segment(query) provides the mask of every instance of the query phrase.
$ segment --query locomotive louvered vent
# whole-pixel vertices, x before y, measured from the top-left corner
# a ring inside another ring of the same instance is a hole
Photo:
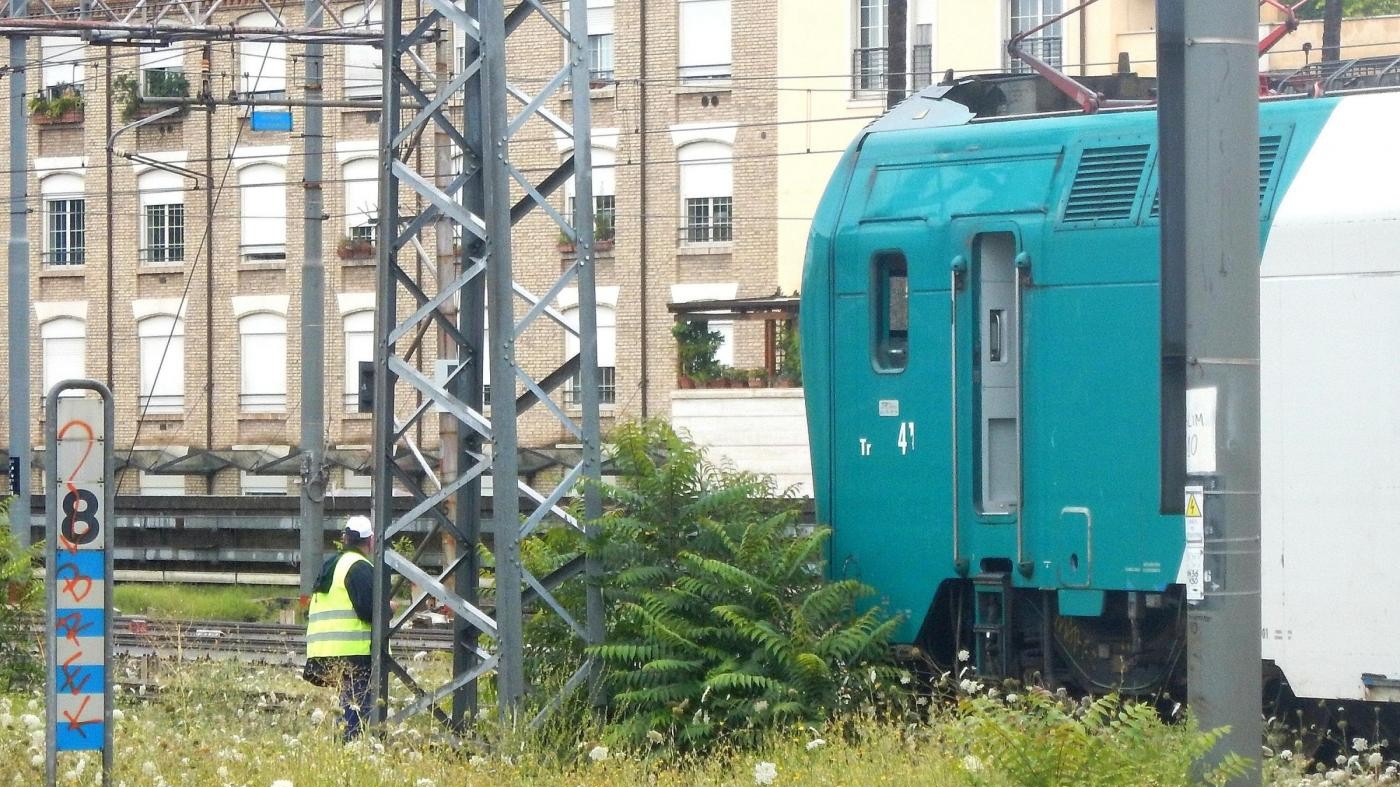
[[[1135,200],[1148,156],[1149,145],[1136,145],[1086,149],[1079,162],[1065,210],[1064,219],[1066,223],[1112,220],[1126,220],[1132,217]]]
[[[1260,205],[1263,205],[1274,171],[1281,147],[1282,140],[1280,136],[1275,135],[1260,138],[1260,159],[1258,173],[1258,197]],[[1152,218],[1157,218],[1160,214],[1160,193],[1156,193],[1149,213]]]

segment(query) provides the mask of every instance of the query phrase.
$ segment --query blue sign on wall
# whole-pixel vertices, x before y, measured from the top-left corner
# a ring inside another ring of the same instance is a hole
[[[292,114],[290,110],[271,110],[253,109],[251,116],[251,127],[253,131],[292,131]]]

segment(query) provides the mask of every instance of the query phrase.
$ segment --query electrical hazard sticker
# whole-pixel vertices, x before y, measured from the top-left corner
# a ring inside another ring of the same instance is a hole
[[[1177,581],[1186,586],[1186,598],[1189,603],[1197,603],[1205,599],[1204,543],[1204,489],[1200,486],[1185,486],[1184,523],[1185,544]]]

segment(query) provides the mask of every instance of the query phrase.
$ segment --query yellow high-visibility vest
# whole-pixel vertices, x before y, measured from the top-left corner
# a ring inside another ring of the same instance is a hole
[[[366,656],[371,654],[371,624],[361,621],[352,604],[346,584],[347,572],[358,562],[369,562],[364,556],[352,551],[345,551],[337,560],[329,590],[325,593],[313,593],[310,601],[306,641],[308,658],[325,657]]]

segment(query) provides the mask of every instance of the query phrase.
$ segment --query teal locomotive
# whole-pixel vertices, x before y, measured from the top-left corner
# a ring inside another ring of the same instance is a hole
[[[866,128],[843,155],[813,221],[801,294],[802,355],[818,521],[831,525],[830,572],[871,583],[890,607],[906,616],[898,638],[946,667],[965,649],[984,674],[1048,680],[1089,690],[1153,691],[1184,680],[1184,623],[1188,585],[1209,593],[1209,577],[1191,576],[1183,516],[1160,509],[1159,217],[1156,112],[1150,105],[1100,113],[1004,114],[1034,88],[1012,79],[971,80],[925,90]],[[1400,581],[1386,556],[1400,554],[1400,182],[1400,92],[1261,100],[1258,191],[1261,250],[1263,493],[1263,646],[1271,688],[1291,695],[1386,702],[1400,698]]]

